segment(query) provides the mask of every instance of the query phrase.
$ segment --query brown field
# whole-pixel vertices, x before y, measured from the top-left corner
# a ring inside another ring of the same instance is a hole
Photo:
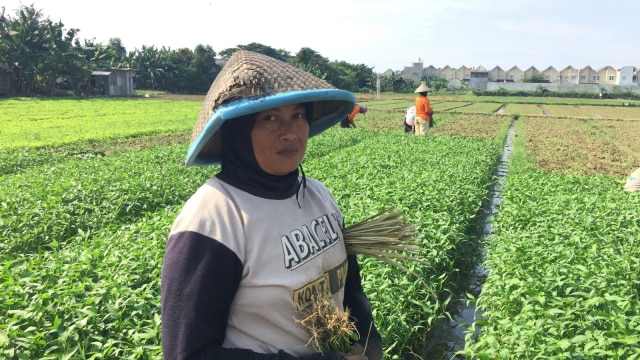
[[[594,118],[617,119],[621,119],[640,120],[640,107],[622,107],[618,106],[614,107],[608,106],[581,106],[581,108],[593,114]]]
[[[465,114],[448,119],[440,124],[436,121],[436,126],[431,130],[430,135],[436,136],[447,135],[455,135],[473,138],[477,138],[489,141],[494,141],[498,133],[505,127],[506,123],[511,121],[509,117],[497,115],[471,115]]]
[[[559,173],[585,175],[604,174],[619,177],[626,177],[640,162],[640,146],[631,134],[640,134],[640,121],[628,121],[543,118],[523,118],[517,122],[516,132],[517,136],[521,136],[525,144],[525,151],[532,157],[538,168]]]
[[[640,107],[606,106],[569,105],[544,105],[542,106],[546,111],[547,115],[558,117],[569,117],[585,119],[617,119],[640,120]]]

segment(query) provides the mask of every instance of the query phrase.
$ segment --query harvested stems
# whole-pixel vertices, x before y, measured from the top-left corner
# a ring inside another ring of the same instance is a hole
[[[419,275],[397,261],[410,261],[425,265],[430,265],[419,254],[420,246],[415,237],[415,230],[413,226],[405,223],[402,219],[400,211],[395,210],[391,207],[383,211],[344,229],[343,234],[347,253],[372,257],[400,269],[417,277],[433,296],[437,299],[436,294]]]
[[[391,208],[350,226],[343,230],[343,234],[347,253],[351,254],[368,256],[384,262],[416,277],[434,297],[438,298],[434,291],[417,273],[403,265],[398,261],[410,261],[425,265],[430,265],[419,254],[420,246],[415,237],[415,230],[413,226],[407,224],[402,220],[400,212]],[[295,320],[305,328],[310,337],[309,344],[317,351],[337,350],[343,352],[349,351],[351,339],[357,339],[357,333],[355,325],[350,319],[349,308],[342,312],[334,307],[330,299],[320,296],[312,298],[312,303],[307,309],[303,310]],[[365,351],[368,345],[368,336],[364,347]]]
[[[367,346],[368,348],[369,338],[371,333],[372,325],[373,327],[373,322],[374,321],[370,322],[369,328],[367,336],[363,350],[362,354],[363,356],[366,354]]]

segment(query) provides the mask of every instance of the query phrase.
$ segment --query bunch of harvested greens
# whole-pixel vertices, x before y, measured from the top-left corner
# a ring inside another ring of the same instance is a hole
[[[413,226],[404,222],[401,216],[401,212],[391,207],[366,219],[345,228],[343,234],[347,253],[372,257],[396,267],[417,277],[433,295],[437,298],[434,292],[418,274],[401,264],[398,260],[406,260],[428,265],[426,261],[418,254],[420,247],[415,237],[415,230]]]

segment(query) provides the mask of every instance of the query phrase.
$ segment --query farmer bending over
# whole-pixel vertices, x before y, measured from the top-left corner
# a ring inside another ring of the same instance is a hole
[[[367,112],[368,108],[364,105],[355,104],[355,105],[353,109],[346,117],[342,119],[341,123],[341,127],[344,128],[349,128],[351,127],[356,128],[356,126],[354,120],[357,114],[363,114]]]

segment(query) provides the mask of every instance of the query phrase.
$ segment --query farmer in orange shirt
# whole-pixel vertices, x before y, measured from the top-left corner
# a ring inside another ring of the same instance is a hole
[[[430,106],[430,102],[427,96],[427,92],[430,91],[424,80],[419,87],[413,93],[419,93],[415,100],[416,113],[415,118],[415,135],[428,135],[430,122],[433,111]]]
[[[347,115],[341,122],[341,127],[344,128],[350,128],[351,126],[356,129],[356,126],[354,120],[357,114],[362,113],[362,114],[366,113],[368,109],[365,105],[360,105],[356,103],[353,109],[350,114]]]

